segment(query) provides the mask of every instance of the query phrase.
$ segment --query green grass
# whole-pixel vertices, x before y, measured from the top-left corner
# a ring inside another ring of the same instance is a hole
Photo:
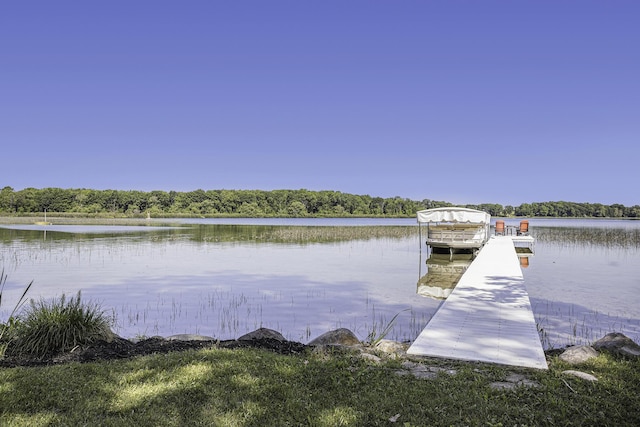
[[[591,383],[560,373],[569,367],[556,359],[551,360],[549,371],[525,370],[481,364],[430,361],[456,370],[454,376],[443,372],[433,379],[417,379],[410,375],[396,375],[400,361],[388,361],[375,365],[349,353],[313,353],[285,356],[258,349],[225,350],[212,349],[143,357],[126,361],[79,364],[32,368],[0,368],[0,426],[98,425],[107,426],[152,425],[175,426],[371,426],[480,425],[484,426],[515,425],[603,425],[619,426],[640,424],[638,385],[640,381],[640,362],[616,359],[608,354],[578,368],[599,377],[599,382]],[[522,387],[513,390],[494,390],[488,384],[502,380],[513,371],[523,374],[540,385],[534,388]],[[388,420],[398,414],[397,423]]]
[[[32,280],[25,288],[19,299],[15,304],[7,319],[3,322],[0,322],[0,360],[3,357],[8,346],[14,337],[17,324],[15,314],[19,311],[26,301],[26,295],[33,284]],[[0,308],[2,308],[3,294],[8,276],[5,274],[4,269],[0,273]]]
[[[81,294],[79,291],[75,297],[67,298],[64,294],[60,297],[50,301],[42,300],[37,301],[31,300],[29,305],[17,318],[15,325],[14,337],[7,348],[8,353],[24,355],[38,358],[71,350],[78,345],[88,344],[100,340],[109,340],[113,335],[110,329],[111,320],[100,308],[97,304],[81,301]]]

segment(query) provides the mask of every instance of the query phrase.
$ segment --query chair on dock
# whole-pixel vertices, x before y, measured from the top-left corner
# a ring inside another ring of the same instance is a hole
[[[502,220],[498,220],[496,221],[495,230],[495,234],[496,236],[500,235],[504,236],[505,234],[505,222]]]
[[[517,230],[517,235],[528,235],[529,231],[529,222],[526,220],[522,220],[520,223],[520,225]]]

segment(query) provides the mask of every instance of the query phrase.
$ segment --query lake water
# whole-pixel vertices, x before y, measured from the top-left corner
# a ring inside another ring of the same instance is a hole
[[[442,300],[423,295],[418,284],[437,269],[426,261],[432,256],[420,239],[415,219],[183,219],[162,221],[150,226],[57,226],[5,225],[0,227],[0,266],[8,276],[0,309],[0,322],[5,319],[25,286],[34,281],[29,297],[46,299],[82,291],[82,299],[96,302],[117,320],[113,330],[125,337],[198,333],[222,339],[234,338],[261,327],[276,329],[290,340],[306,342],[329,330],[346,326],[364,341],[370,333],[379,334],[397,314],[389,339],[413,341],[436,311]],[[620,331],[640,343],[640,221],[530,219],[531,234],[537,238],[535,251],[523,273],[543,342],[547,348],[592,341],[611,331]],[[519,221],[506,219],[507,225],[516,225]]]

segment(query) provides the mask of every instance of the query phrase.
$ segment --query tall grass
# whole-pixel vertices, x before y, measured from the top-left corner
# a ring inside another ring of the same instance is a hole
[[[197,241],[214,242],[238,242],[247,241],[265,243],[307,244],[340,242],[356,240],[367,240],[387,238],[392,239],[399,239],[418,236],[418,230],[416,226],[281,226],[263,225],[259,226],[247,225],[207,225],[194,228],[193,239]]]
[[[382,331],[378,331],[376,323],[374,323],[372,328],[367,338],[367,342],[372,346],[376,345],[384,339],[390,333],[393,328],[398,317],[402,312],[410,311],[412,309],[408,308],[395,314],[391,320],[385,325]]]
[[[13,338],[13,334],[16,326],[15,314],[23,305],[26,301],[26,295],[33,283],[32,280],[27,286],[11,311],[5,323],[0,323],[0,359],[4,356],[5,352],[10,340]],[[0,308],[2,308],[2,299],[7,277],[3,269],[0,275]]]
[[[631,249],[640,249],[640,228],[607,228],[585,227],[535,227],[532,231],[532,235],[540,242],[559,244],[565,246],[573,245],[584,246],[598,246],[610,248]]]
[[[64,294],[60,297],[49,301],[42,300],[37,301],[31,300],[30,305],[18,318],[16,323],[15,338],[8,349],[12,354],[16,354],[39,358],[68,351],[79,345],[89,344],[99,340],[110,340],[114,337],[110,328],[112,321],[96,303],[82,303],[80,291],[75,297],[67,298]]]

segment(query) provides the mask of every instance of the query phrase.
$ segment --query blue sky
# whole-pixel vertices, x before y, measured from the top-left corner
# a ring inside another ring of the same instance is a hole
[[[640,204],[640,1],[509,1],[348,1],[58,1],[5,2],[0,9],[0,186],[150,190],[241,189],[288,189],[331,190],[375,196],[518,205],[525,202],[558,201]]]

